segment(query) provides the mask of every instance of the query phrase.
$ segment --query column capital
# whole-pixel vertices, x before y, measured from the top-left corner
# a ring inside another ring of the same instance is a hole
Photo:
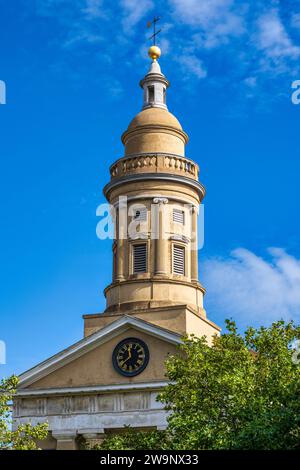
[[[100,435],[104,435],[104,432],[105,434],[104,428],[85,428],[81,429],[78,429],[78,434],[82,435],[84,438],[91,439],[96,439]]]
[[[56,431],[52,432],[52,436],[57,442],[56,446],[56,450],[76,450],[77,448],[77,444],[76,439],[77,435],[76,431],[68,430],[58,430],[60,431]]]
[[[168,202],[168,198],[164,197],[156,197],[153,199],[153,203],[156,204],[167,204]]]
[[[64,440],[75,439],[77,436],[77,432],[72,430],[61,430],[57,431],[52,431],[52,435],[55,439],[60,440]]]

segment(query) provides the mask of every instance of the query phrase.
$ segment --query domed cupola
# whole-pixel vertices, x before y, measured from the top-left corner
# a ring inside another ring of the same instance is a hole
[[[166,100],[166,91],[169,86],[169,82],[166,78],[162,73],[159,63],[158,64],[157,59],[160,55],[160,49],[156,46],[152,46],[149,50],[149,55],[153,60],[149,70],[145,77],[140,81],[140,85],[144,91],[144,96],[143,109],[154,107],[158,107],[163,109],[167,109]]]
[[[140,82],[140,86],[144,89],[142,111],[135,116],[122,136],[122,141],[125,147],[125,155],[140,154],[154,152],[170,153],[181,156],[184,156],[185,145],[188,140],[188,135],[183,131],[179,122],[175,116],[168,111],[166,100],[166,91],[169,86],[169,82],[162,73],[157,59],[161,54],[160,49],[156,46],[152,46],[149,50],[149,55],[152,60],[149,71],[146,75]]]

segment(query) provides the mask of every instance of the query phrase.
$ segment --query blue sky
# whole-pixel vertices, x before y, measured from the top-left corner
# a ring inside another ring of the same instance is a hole
[[[299,179],[300,165],[299,127],[300,107],[291,103],[291,83],[300,78],[300,2],[296,1],[172,0],[122,0],[111,2],[104,0],[0,0],[0,77],[7,85],[7,104],[0,106],[1,165],[0,180],[1,227],[0,266],[0,338],[7,344],[7,366],[0,365],[0,375],[22,371],[82,337],[83,329],[82,314],[104,311],[103,290],[111,278],[111,241],[99,241],[96,236],[96,207],[103,202],[102,188],[109,178],[108,166],[123,153],[120,136],[132,118],[141,109],[142,95],[138,83],[148,69],[147,49],[149,32],[145,23],[156,14],[162,15],[160,43],[163,53],[160,63],[163,71],[172,83],[167,95],[169,110],[177,116],[190,136],[186,154],[199,163],[202,181],[207,189],[205,204],[205,246],[199,255],[200,279],[207,288],[206,307],[210,318],[223,326],[224,317],[233,316],[241,326],[266,324],[281,317],[300,319]]]

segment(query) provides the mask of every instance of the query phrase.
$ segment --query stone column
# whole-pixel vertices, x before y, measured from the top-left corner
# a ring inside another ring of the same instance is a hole
[[[154,204],[158,204],[156,215],[156,224],[158,224],[157,231],[156,235],[157,237],[155,245],[155,275],[167,275],[168,271],[167,261],[168,259],[168,241],[165,232],[165,223],[166,225],[164,205],[168,203],[168,199],[163,197],[158,197],[153,199]]]
[[[116,280],[120,281],[125,279],[124,271],[125,257],[125,235],[127,231],[127,205],[124,205],[121,200],[118,210],[117,217],[117,231],[116,229],[117,237],[117,255],[116,253],[117,258],[116,263],[117,265]]]
[[[99,445],[103,442],[104,438],[104,429],[98,429],[96,430],[87,430],[79,431],[82,436],[84,439],[86,444],[89,448],[93,448],[95,445]]]
[[[67,431],[52,432],[52,436],[56,439],[57,443],[56,446],[56,450],[77,450],[78,447],[76,441],[76,436],[77,438],[76,432],[72,431],[69,431],[65,430]]]
[[[116,254],[117,258],[116,263],[117,267],[116,280],[120,281],[124,279],[124,259],[125,255],[124,244],[124,240],[118,239],[117,244],[117,250]]]
[[[191,228],[191,278],[192,282],[198,282],[198,256],[197,235],[197,223],[198,209],[195,205],[191,209],[191,217],[192,219]]]

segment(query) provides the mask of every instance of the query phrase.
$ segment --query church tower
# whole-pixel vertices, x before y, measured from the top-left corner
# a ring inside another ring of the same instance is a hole
[[[150,69],[140,83],[143,93],[142,109],[133,119],[122,136],[125,154],[110,167],[110,180],[104,188],[104,195],[111,206],[115,227],[115,238],[113,242],[113,265],[112,282],[105,288],[106,312],[84,315],[84,338],[21,375],[17,399],[14,406],[14,416],[18,424],[30,420],[33,424],[47,420],[49,424],[49,438],[41,447],[60,449],[76,449],[82,439],[90,443],[101,440],[106,432],[117,432],[126,425],[141,429],[165,429],[167,414],[156,400],[157,393],[167,384],[164,363],[168,354],[174,354],[184,335],[206,336],[209,342],[221,329],[207,318],[203,305],[204,290],[198,278],[197,217],[206,190],[199,181],[199,166],[184,154],[188,138],[175,116],[169,112],[167,105],[167,93],[169,82],[162,72],[159,64],[160,50],[156,45],[148,49],[151,60]]]
[[[167,109],[167,92],[169,82],[162,72],[158,60],[161,50],[156,46],[152,46],[148,51],[152,61],[149,71],[140,82],[143,93],[143,101],[142,110],[135,116],[122,136],[124,147],[124,156],[116,161],[110,168],[110,182],[104,187],[104,193],[108,201],[114,208],[116,231],[116,238],[113,245],[113,281],[105,290],[107,306],[105,313],[98,316],[98,324],[95,316],[85,316],[85,330],[88,335],[103,324],[104,317],[124,314],[133,315],[181,334],[192,333],[198,336],[205,334],[209,337],[215,333],[215,325],[208,321],[203,306],[203,298],[205,290],[198,280],[197,218],[200,204],[205,194],[205,189],[199,181],[199,167],[195,162],[185,156],[185,148],[188,138],[177,118]]]

